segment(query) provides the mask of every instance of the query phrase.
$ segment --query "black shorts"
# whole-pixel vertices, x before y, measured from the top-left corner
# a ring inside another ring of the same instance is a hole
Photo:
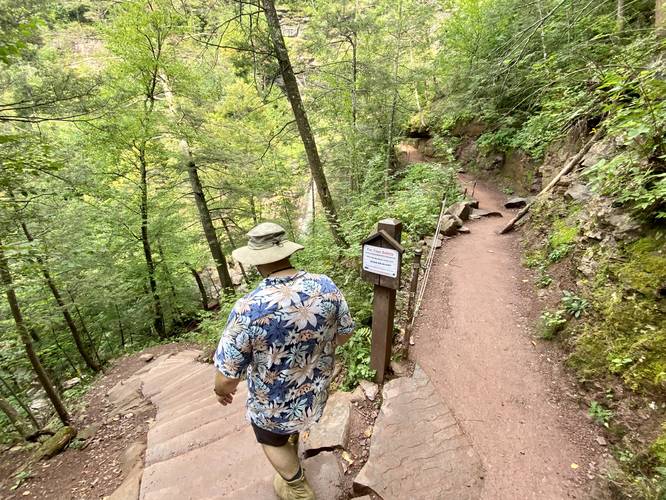
[[[290,438],[291,434],[280,434],[269,431],[259,427],[252,422],[251,425],[256,437],[258,443],[276,447],[280,447],[286,445]]]

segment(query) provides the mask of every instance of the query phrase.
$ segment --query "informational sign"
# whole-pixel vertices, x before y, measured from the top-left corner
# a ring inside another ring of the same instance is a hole
[[[385,248],[369,245],[363,245],[363,258],[362,262],[363,270],[369,272],[393,278],[397,278],[400,264],[400,255],[397,250],[389,248]]]

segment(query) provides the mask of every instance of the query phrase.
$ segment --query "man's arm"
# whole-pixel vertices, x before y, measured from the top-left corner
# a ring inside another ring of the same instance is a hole
[[[342,293],[338,290],[338,296],[339,298],[337,314],[337,323],[336,342],[337,346],[342,346],[351,338],[354,331],[355,326],[346,301]]]
[[[229,404],[233,401],[233,396],[241,379],[233,379],[225,376],[221,372],[217,371],[216,373],[215,380],[214,391],[217,397],[219,403],[225,406]]]

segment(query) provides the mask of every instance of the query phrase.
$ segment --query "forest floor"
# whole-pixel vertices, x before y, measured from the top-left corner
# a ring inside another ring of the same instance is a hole
[[[605,473],[605,464],[610,458],[600,429],[586,416],[586,409],[579,406],[578,384],[564,369],[564,355],[555,346],[537,338],[534,332],[541,307],[533,283],[534,279],[521,265],[520,239],[516,233],[501,236],[497,233],[513,213],[503,208],[505,197],[492,187],[477,182],[474,195],[482,209],[502,212],[506,217],[487,217],[469,223],[470,233],[444,242],[435,259],[422,309],[415,326],[415,345],[411,355],[430,377],[440,396],[450,408],[481,458],[484,471],[484,485],[481,498],[491,500],[529,499],[604,498],[606,494],[598,479]],[[463,176],[462,180],[471,194],[473,187],[472,179]]]

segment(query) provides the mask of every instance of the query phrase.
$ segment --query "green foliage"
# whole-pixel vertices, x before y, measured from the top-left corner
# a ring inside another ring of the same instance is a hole
[[[600,404],[596,401],[591,401],[588,411],[589,416],[593,418],[596,423],[603,426],[608,428],[612,417],[613,417],[613,412],[610,410],[605,408]]]
[[[575,317],[578,320],[585,311],[589,305],[589,302],[585,299],[578,296],[572,292],[568,291],[564,291],[561,301],[565,311],[571,316]]]
[[[547,311],[543,312],[540,318],[540,335],[542,339],[551,340],[565,327],[567,321],[564,315],[564,311],[558,310],[553,312]]]
[[[345,378],[342,385],[342,389],[348,391],[357,386],[361,379],[372,380],[375,375],[375,371],[370,368],[370,357],[371,349],[370,345],[372,332],[369,328],[358,328],[355,332],[352,337],[345,345],[338,347],[336,353],[342,360],[346,368]]]

